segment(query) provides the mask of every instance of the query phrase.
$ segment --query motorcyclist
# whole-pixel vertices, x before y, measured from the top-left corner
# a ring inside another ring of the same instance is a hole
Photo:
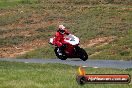
[[[53,41],[53,44],[57,46],[58,48],[59,46],[59,51],[58,51],[60,56],[61,54],[62,56],[63,51],[65,47],[63,43],[64,39],[65,34],[66,35],[69,35],[70,34],[66,28],[64,27],[66,26],[61,25],[60,24],[56,33],[55,32],[55,37]]]

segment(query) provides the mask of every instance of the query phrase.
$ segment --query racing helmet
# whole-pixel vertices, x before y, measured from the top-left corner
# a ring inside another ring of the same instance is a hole
[[[59,32],[62,34],[66,33],[65,32],[65,26],[61,25],[59,25]]]

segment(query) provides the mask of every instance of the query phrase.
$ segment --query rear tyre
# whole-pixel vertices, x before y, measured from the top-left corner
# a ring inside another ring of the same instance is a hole
[[[88,55],[84,49],[82,48],[80,48],[79,51],[79,55],[81,60],[86,61],[88,59]]]
[[[58,55],[60,54],[56,51],[60,48],[56,47],[54,50],[55,53],[58,58],[62,60],[66,60],[67,58],[65,54],[63,52],[62,55]]]

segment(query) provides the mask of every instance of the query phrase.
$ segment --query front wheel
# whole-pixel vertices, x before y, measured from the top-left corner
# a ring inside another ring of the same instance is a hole
[[[79,51],[79,55],[81,60],[86,61],[88,59],[88,55],[84,49],[82,48],[80,48]]]
[[[59,49],[57,46],[54,50],[55,53],[58,58],[62,60],[66,60],[67,58],[65,54],[64,53],[61,55],[60,56],[58,51]]]

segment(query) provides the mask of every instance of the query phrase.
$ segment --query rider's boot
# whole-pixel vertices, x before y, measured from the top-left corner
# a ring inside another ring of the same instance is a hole
[[[63,45],[59,47],[58,53],[59,55],[63,55],[63,51],[65,47],[65,45]]]
[[[62,51],[59,47],[58,50],[59,51],[57,51],[59,55],[62,55]]]

